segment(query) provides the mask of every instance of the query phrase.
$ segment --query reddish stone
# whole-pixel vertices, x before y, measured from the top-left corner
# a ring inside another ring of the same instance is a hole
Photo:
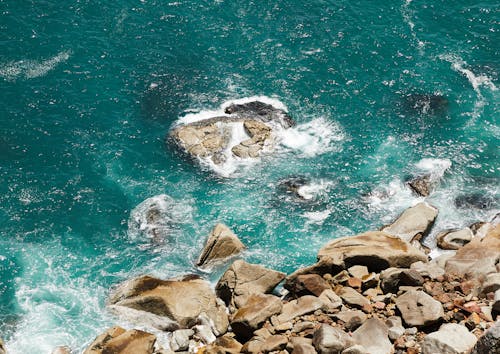
[[[373,308],[371,304],[364,304],[361,309],[362,311],[366,313],[370,313],[373,312]]]
[[[373,306],[378,309],[381,310],[383,310],[385,307],[386,306],[384,302],[376,301],[378,302],[375,302]]]
[[[356,288],[361,288],[362,284],[362,283],[361,279],[353,277],[351,278],[349,278],[347,282],[349,287]]]
[[[470,302],[468,302],[463,305],[464,309],[472,313],[473,312],[478,313],[482,312],[480,307],[476,302],[472,301]]]
[[[448,293],[445,293],[437,295],[435,297],[436,301],[437,300],[444,304],[444,303],[448,303],[451,302],[451,298]]]
[[[465,281],[460,284],[460,288],[463,294],[467,295],[471,293],[472,291],[476,286],[475,282],[470,280],[469,281]]]

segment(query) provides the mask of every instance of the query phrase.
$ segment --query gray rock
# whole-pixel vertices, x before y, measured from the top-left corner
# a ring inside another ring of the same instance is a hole
[[[331,289],[326,289],[328,290],[323,291],[319,297],[320,300],[324,303],[325,307],[325,311],[327,311],[331,312],[340,307],[343,303],[341,298]]]
[[[421,237],[425,237],[430,230],[438,214],[438,210],[427,203],[423,202],[405,210],[393,223],[388,226],[382,228],[381,231],[397,236],[406,241],[410,242]]]
[[[354,277],[361,279],[365,276],[369,274],[368,268],[365,266],[360,265],[356,265],[349,268],[348,267],[348,272]]]
[[[357,344],[350,347],[348,348],[341,352],[343,353],[340,354],[370,354],[366,349],[364,346]]]
[[[463,246],[471,241],[473,237],[472,231],[468,227],[460,230],[446,230],[438,234],[436,238],[438,247],[448,250],[457,250]]]
[[[344,310],[332,315],[333,318],[344,322],[344,326],[347,330],[351,331],[357,328],[363,324],[367,319],[367,315],[361,311],[357,310]]]
[[[396,316],[390,316],[392,317],[387,318],[385,322],[385,323],[388,328],[388,335],[391,341],[394,341],[400,337],[405,334],[405,329],[402,325],[402,321],[400,317]]]
[[[404,321],[408,326],[424,327],[435,323],[441,320],[445,314],[441,303],[422,291],[411,290],[396,298],[396,306],[401,313]]]
[[[491,273],[487,275],[481,286],[481,292],[482,296],[483,294],[485,295],[491,292],[495,292],[500,289],[500,272],[498,273]]]
[[[307,338],[297,337],[293,337],[289,340],[292,346],[291,350],[292,349],[291,353],[294,354],[315,354],[317,353],[315,349],[311,343],[313,342],[309,339]]]
[[[500,320],[499,320],[481,336],[472,350],[471,354],[500,354]]]
[[[195,332],[191,329],[181,329],[172,332],[172,336],[170,339],[170,348],[174,351],[183,351],[188,350],[189,346],[189,342],[191,338],[194,334]]]
[[[198,340],[205,344],[209,344],[214,342],[216,339],[216,337],[212,331],[211,326],[208,324],[201,324],[193,327],[192,328],[195,332],[194,339]]]
[[[313,333],[313,344],[316,349],[319,353],[341,353],[345,349],[355,344],[351,337],[347,333],[336,327],[334,327],[324,324],[323,324]]]
[[[343,302],[355,307],[362,308],[363,306],[367,306],[370,305],[370,301],[363,296],[354,289],[350,287],[341,287],[343,288],[338,291],[338,295],[342,298]]]
[[[380,319],[374,318],[370,318],[360,327],[353,333],[353,338],[356,344],[360,344],[371,354],[391,354],[393,350],[393,346],[388,337],[388,328]]]
[[[422,345],[422,354],[466,354],[473,348],[477,341],[476,337],[468,331],[466,327],[458,324],[449,323],[441,326],[438,331],[428,334],[425,338]]]
[[[245,247],[236,235],[224,224],[218,223],[211,232],[197,262],[197,266],[202,267],[206,266],[214,262],[226,259],[240,253]]]
[[[444,275],[445,273],[444,269],[440,266],[433,260],[433,261],[427,263],[421,262],[416,262],[411,265],[410,268],[415,270],[419,272],[423,277],[428,277],[433,280]]]

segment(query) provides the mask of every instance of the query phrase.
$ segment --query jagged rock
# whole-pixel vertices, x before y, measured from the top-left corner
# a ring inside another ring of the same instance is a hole
[[[433,224],[438,214],[438,210],[424,201],[423,203],[419,203],[412,207],[407,209],[391,224],[381,229],[382,231],[392,235],[397,236],[406,241],[411,242],[427,235]]]
[[[183,351],[188,350],[191,337],[194,335],[194,330],[190,329],[181,329],[172,332],[172,336],[170,339],[170,348],[174,351]]]
[[[264,122],[277,121],[285,128],[294,126],[296,124],[291,117],[284,111],[269,104],[263,102],[257,101],[250,102],[239,104],[232,104],[225,108],[225,113],[233,115],[237,115],[243,117],[250,117],[255,118],[257,117]]]
[[[393,351],[392,345],[388,337],[388,329],[384,322],[376,318],[370,318],[365,322],[355,331],[353,333],[352,337],[355,343],[363,346],[366,350],[368,352],[372,354],[391,354]]]
[[[332,289],[328,289],[324,291],[323,291],[318,298],[324,303],[324,307],[325,311],[329,312],[333,311],[341,306],[342,306],[342,300]]]
[[[260,352],[266,353],[273,352],[285,349],[288,343],[288,339],[286,336],[282,335],[273,335],[265,339],[260,348]]]
[[[365,266],[359,265],[355,265],[346,270],[348,270],[348,271],[353,277],[361,279],[369,274],[368,268]]]
[[[427,256],[398,237],[382,232],[368,232],[354,236],[347,237],[336,239],[321,248],[318,254],[318,258],[324,261],[325,265],[330,263],[330,270],[335,266],[342,268],[347,268],[353,265],[365,265],[372,271],[378,272],[389,267],[408,267],[413,263],[419,261],[427,262]]]
[[[324,307],[325,306],[321,299],[311,295],[306,295],[296,299],[284,304],[281,314],[277,316],[276,320],[280,323],[288,322],[296,317],[311,313]]]
[[[313,265],[298,269],[294,272],[286,277],[284,288],[292,292],[295,287],[295,283],[299,275],[314,274],[322,275],[327,274],[336,274],[342,270],[344,265],[343,262],[339,265],[340,264],[334,264],[334,261],[329,257],[324,257],[319,259],[317,263],[313,264]]]
[[[302,274],[304,275],[299,275],[294,283],[294,288],[289,290],[296,296],[311,295],[319,296],[322,292],[331,288],[328,284],[320,275],[316,274]]]
[[[410,326],[423,327],[433,324],[441,320],[445,314],[441,303],[422,291],[410,290],[397,298],[395,303],[398,309],[401,313],[402,317],[406,324]]]
[[[365,306],[370,305],[370,301],[351,287],[343,287],[336,293],[342,298],[343,302],[355,307],[362,308]]]
[[[138,330],[126,330],[120,327],[113,327],[97,337],[91,345],[85,350],[83,354],[105,354],[109,353],[120,354],[152,354],[154,350],[154,345],[156,341],[156,337],[152,334]]]
[[[388,328],[388,335],[390,340],[394,342],[396,340],[404,334],[405,334],[405,329],[402,325],[402,321],[400,317],[396,316],[391,316],[385,320],[385,323]]]
[[[53,350],[51,354],[71,354],[71,349],[67,346],[58,346]],[[1,354],[1,350],[0,352]]]
[[[471,354],[496,354],[500,353],[500,320],[499,320],[481,336],[472,350]]]
[[[402,269],[391,267],[386,269],[380,273],[380,288],[385,294],[390,293],[396,293],[399,287],[400,283],[400,275],[404,269]]]
[[[203,342],[201,343],[209,344],[215,341],[216,337],[212,331],[211,326],[208,324],[202,324],[192,327],[192,328],[195,332],[195,333],[193,337],[194,339]]]
[[[471,241],[473,237],[472,231],[468,227],[460,230],[447,230],[442,232],[438,234],[436,239],[438,247],[448,250],[457,250],[463,246]]]
[[[431,174],[426,174],[417,176],[408,181],[407,184],[416,195],[425,197],[429,196],[433,189],[436,182]]]
[[[343,322],[346,329],[350,331],[354,330],[363,324],[367,319],[367,315],[361,311],[357,310],[344,310],[332,315],[333,318],[339,320]]]
[[[218,260],[224,260],[241,252],[245,247],[236,235],[224,224],[218,223],[211,232],[197,262],[197,266],[203,267]]]
[[[204,316],[209,318],[213,323],[215,332],[219,335],[227,332],[228,322],[225,306],[218,301],[209,284],[197,276],[187,276],[178,279],[162,280],[145,275],[128,281],[117,288],[110,298],[109,302],[114,310],[122,314],[127,314],[120,309],[129,308],[141,311],[146,319],[148,313],[165,319],[164,329],[174,330],[180,328],[188,328],[196,324],[199,318]]]
[[[208,354],[235,354],[240,353],[243,346],[242,344],[232,337],[227,334],[218,338],[210,345],[206,346],[205,353]]]
[[[313,333],[313,344],[316,349],[318,353],[341,353],[345,349],[355,344],[354,343],[350,336],[347,333],[336,327],[334,327],[324,324],[323,324]]]
[[[280,313],[283,306],[281,300],[277,297],[273,295],[253,294],[248,296],[247,301],[234,315],[231,324],[233,331],[239,339],[246,341],[251,338],[254,331],[268,319],[272,316]]]
[[[312,344],[312,342],[310,339],[301,337],[294,337],[290,338],[290,343],[292,347],[291,350],[292,348],[291,354],[315,354],[317,353],[315,349]]]
[[[466,327],[458,324],[450,323],[442,325],[438,331],[428,334],[425,338],[422,345],[422,350],[423,354],[433,354],[437,353],[442,354],[466,354],[473,348],[477,341],[477,339],[473,334],[468,331]]]
[[[228,304],[238,307],[244,303],[247,295],[258,293],[271,293],[276,286],[285,278],[285,274],[254,264],[247,263],[242,260],[236,260],[222,276],[218,282],[215,289],[218,296]]]

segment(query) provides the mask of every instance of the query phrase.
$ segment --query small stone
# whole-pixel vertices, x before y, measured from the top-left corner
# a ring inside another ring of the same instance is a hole
[[[357,344],[356,344],[344,350],[341,354],[369,354],[369,353],[364,346]]]
[[[387,305],[383,302],[378,301],[374,303],[373,306],[374,307],[379,310],[383,310],[386,306]]]
[[[194,335],[194,331],[191,329],[182,329],[172,332],[172,336],[170,340],[170,348],[174,351],[183,351],[187,350],[189,346],[189,342],[190,338]]]
[[[347,287],[343,287],[338,293],[338,294],[342,299],[344,302],[352,306],[356,307],[361,308],[365,305],[370,305],[370,304],[369,300],[368,300],[355,290],[353,288]]]
[[[334,311],[341,306],[342,306],[342,300],[332,289],[328,289],[324,291],[323,291],[319,297],[320,300],[324,303],[325,307],[325,311],[329,312],[333,312]]]
[[[435,323],[442,319],[444,315],[442,304],[422,291],[417,291],[411,290],[402,295],[397,298],[396,303],[397,308],[399,309],[406,324],[412,326],[427,326]]]
[[[316,325],[312,322],[308,321],[304,321],[302,322],[298,322],[294,325],[292,329],[292,333],[299,333],[304,331],[308,329],[313,329],[315,326]]]
[[[357,278],[349,278],[347,282],[348,286],[354,288],[361,288],[362,283],[361,279]]]
[[[368,268],[366,266],[360,265],[356,265],[347,269],[348,271],[351,275],[352,276],[356,278],[361,278],[364,276],[369,274]]]
[[[366,275],[361,278],[362,282],[362,288],[364,289],[373,288],[377,287],[377,286],[379,282],[379,274],[373,272]]]
[[[417,270],[409,269],[408,270],[404,270],[399,274],[400,284],[404,286],[419,286],[423,285],[424,281],[424,279]]]

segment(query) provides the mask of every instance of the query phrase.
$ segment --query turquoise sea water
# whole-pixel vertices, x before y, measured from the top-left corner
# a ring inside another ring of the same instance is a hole
[[[416,171],[444,174],[442,182],[428,200],[441,210],[429,244],[438,229],[465,226],[477,220],[487,220],[499,211],[499,133],[500,11],[497,1],[306,1],[148,1],[48,1],[0,0],[0,332],[10,353],[48,353],[59,344],[81,349],[106,327],[116,323],[127,325],[106,311],[105,300],[112,285],[138,274],[149,273],[164,277],[199,271],[193,266],[209,230],[220,220],[230,226],[248,247],[244,259],[288,272],[313,261],[318,248],[330,239],[380,227],[420,200],[404,186],[404,179]],[[216,109],[226,101],[259,95],[284,104],[297,123],[276,153],[225,177],[191,162],[165,141],[165,135],[180,117],[190,113]],[[159,244],[128,231],[130,213],[141,201],[162,194],[172,196],[179,212],[170,237]],[[276,187],[281,179],[297,175],[310,179],[314,202],[298,202]],[[434,110],[415,104],[424,94],[445,97],[448,103]],[[223,268],[203,275],[214,283]]]

